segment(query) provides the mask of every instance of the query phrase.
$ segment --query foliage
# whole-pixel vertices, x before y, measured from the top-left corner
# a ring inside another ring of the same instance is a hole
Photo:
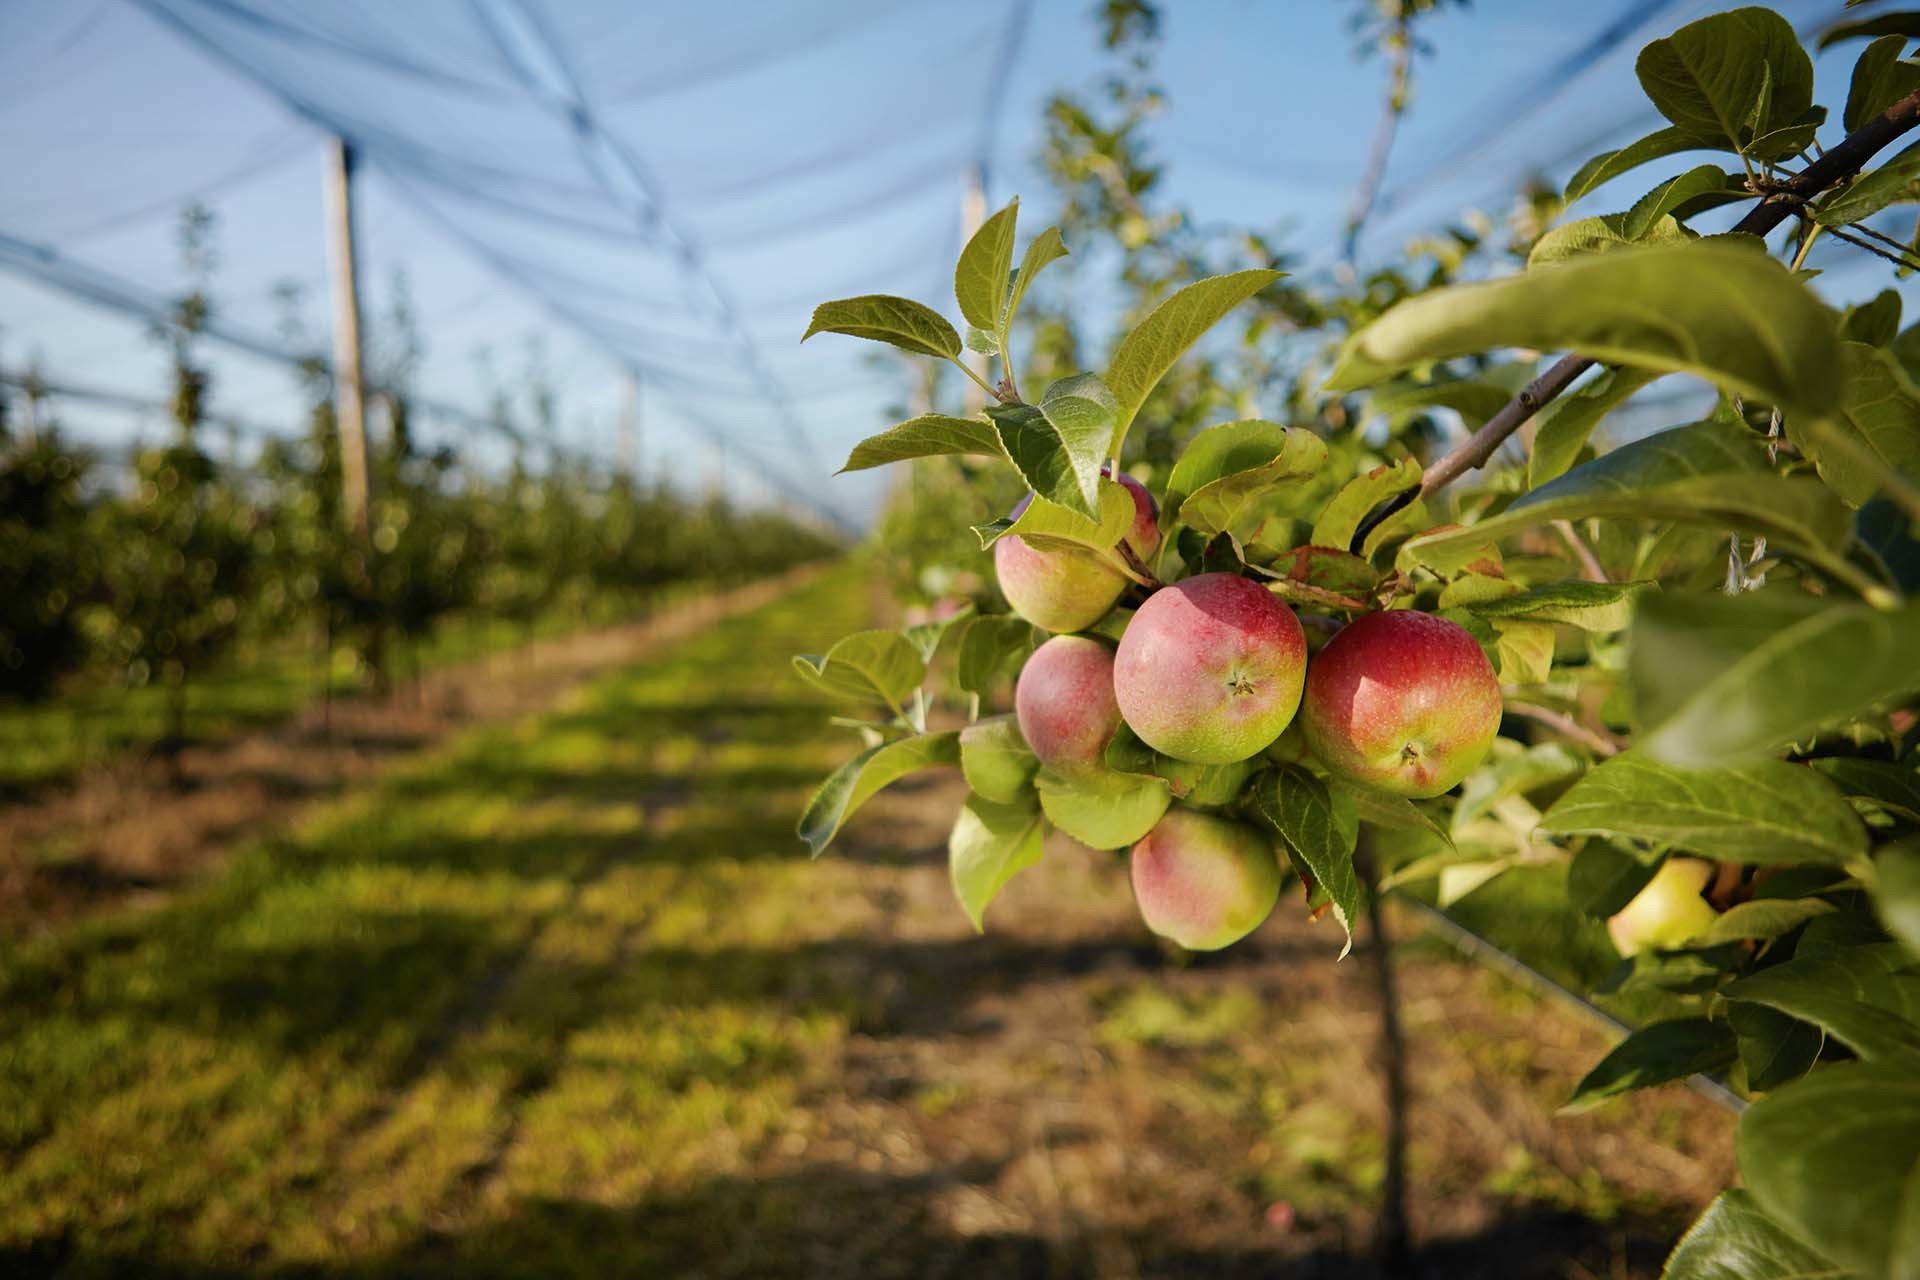
[[[1761,1099],[1741,1121],[1742,1191],[1716,1202],[1672,1258],[1671,1279],[1808,1273],[1879,1280],[1920,1277],[1913,1082],[1920,1074],[1920,954],[1914,933],[1920,812],[1920,644],[1909,594],[1920,589],[1920,403],[1894,296],[1842,316],[1797,269],[1819,228],[1846,226],[1915,195],[1909,158],[1872,155],[1913,123],[1916,78],[1897,45],[1868,44],[1843,113],[1856,142],[1831,141],[1790,267],[1756,237],[1702,232],[1718,207],[1774,197],[1824,125],[1807,51],[1778,14],[1749,7],[1695,21],[1647,46],[1636,70],[1664,129],[1585,164],[1559,199],[1534,200],[1508,249],[1472,229],[1418,250],[1429,271],[1394,266],[1330,293],[1281,282],[1264,239],[1206,237],[1151,202],[1159,182],[1140,127],[1158,104],[1138,55],[1097,105],[1062,98],[1049,107],[1049,173],[1062,191],[1063,228],[1034,238],[1041,261],[1105,235],[1118,244],[1123,335],[1097,374],[1069,318],[1040,310],[1028,368],[1015,369],[1017,205],[993,215],[963,253],[956,300],[1000,365],[985,415],[905,422],[858,447],[850,466],[955,453],[1046,498],[1042,546],[1116,550],[1097,482],[1102,457],[1162,495],[1158,557],[1126,566],[1131,586],[1093,633],[1119,637],[1136,605],[1165,582],[1201,572],[1240,573],[1304,610],[1316,647],[1353,617],[1388,607],[1435,611],[1473,634],[1498,672],[1507,704],[1502,738],[1455,795],[1408,802],[1365,792],[1282,736],[1225,805],[1269,830],[1312,905],[1348,928],[1365,903],[1369,870],[1400,884],[1437,880],[1443,902],[1515,868],[1570,864],[1574,907],[1601,918],[1622,910],[1671,853],[1710,859],[1713,926],[1677,946],[1635,954],[1604,984],[1616,993],[1657,992],[1674,1014],[1631,1034],[1575,1094],[1578,1107],[1704,1070]],[[980,686],[965,689],[958,761],[973,788],[951,842],[956,894],[977,928],[992,897],[1037,858],[1048,825],[1109,845],[1146,796],[1163,808],[1199,785],[1120,728],[1101,777],[1033,775]],[[862,796],[911,766],[952,763],[948,738],[928,736],[926,707],[943,693],[941,655],[1025,626],[990,614],[960,617],[913,662],[877,662],[896,641],[864,632],[838,680],[833,652],[808,675],[859,708],[866,747],[823,791],[804,833],[817,854]],[[1540,350],[1570,350],[1607,366],[1544,417],[1530,455],[1502,455],[1474,491],[1443,500],[1426,464],[1447,422],[1522,421],[1540,405],[1507,401],[1534,377]],[[926,303],[866,297],[823,305],[812,325],[960,363],[958,331]],[[1721,392],[1713,414],[1609,452],[1595,447],[1596,429],[1659,375],[1702,378]],[[1546,229],[1540,219],[1644,163],[1683,150],[1718,153],[1738,166],[1699,165],[1617,212]],[[1238,346],[1200,339],[1230,312],[1248,317]],[[1084,409],[1055,410],[1063,386]]]

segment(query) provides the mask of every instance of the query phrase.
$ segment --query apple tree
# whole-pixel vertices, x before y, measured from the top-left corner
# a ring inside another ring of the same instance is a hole
[[[1670,1279],[1920,1278],[1920,513],[1920,326],[1902,330],[1897,292],[1842,311],[1823,300],[1806,255],[1823,236],[1915,268],[1920,251],[1876,225],[1883,210],[1920,203],[1920,146],[1886,154],[1920,122],[1920,66],[1902,57],[1920,14],[1885,15],[1827,33],[1866,42],[1825,145],[1809,53],[1779,14],[1743,7],[1686,25],[1640,52],[1637,74],[1664,127],[1585,163],[1560,195],[1566,205],[1657,158],[1700,152],[1702,162],[1613,211],[1568,218],[1532,237],[1523,270],[1320,304],[1335,341],[1273,421],[1243,412],[1144,448],[1156,388],[1230,311],[1278,292],[1269,266],[1194,278],[1136,319],[1097,371],[1053,368],[1044,386],[1015,357],[1016,322],[1036,278],[1069,250],[1056,228],[1019,243],[1016,202],[987,219],[963,250],[953,279],[963,330],[927,304],[885,295],[823,303],[806,332],[851,335],[952,365],[988,398],[978,417],[923,412],[858,444],[845,469],[952,455],[1011,470],[1028,495],[977,532],[1010,613],[974,612],[856,634],[794,662],[802,679],[871,713],[848,722],[865,741],[813,796],[798,831],[817,856],[862,802],[908,772],[954,765],[970,787],[949,839],[953,890],[974,925],[1056,830],[1096,850],[1129,850],[1126,868],[1147,927],[1187,948],[1225,947],[1255,928],[1287,891],[1349,932],[1380,881],[1379,850],[1398,850],[1384,884],[1480,885],[1516,866],[1560,865],[1573,907],[1605,921],[1622,958],[1613,989],[1661,993],[1673,1015],[1637,1028],[1576,1087],[1571,1108],[1706,1071],[1750,1097],[1737,1135],[1741,1178],[1693,1224],[1667,1264]],[[1658,383],[1714,391],[1710,411],[1608,450],[1597,443],[1604,420]],[[1444,410],[1470,430],[1429,459],[1361,428]]]

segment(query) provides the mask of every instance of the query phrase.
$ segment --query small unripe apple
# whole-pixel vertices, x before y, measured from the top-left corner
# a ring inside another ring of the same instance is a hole
[[[1480,763],[1497,732],[1502,710],[1499,682],[1481,647],[1467,631],[1450,621],[1417,611],[1396,610],[1365,615],[1347,626],[1314,657],[1308,672],[1301,716],[1308,744],[1322,763],[1345,778],[1399,796],[1417,799],[1438,796],[1455,785]]]
[[[1645,950],[1678,948],[1706,929],[1719,914],[1701,894],[1713,876],[1713,865],[1695,858],[1669,858],[1634,898],[1607,922],[1608,933],[1623,958]]]
[[[1130,853],[1131,880],[1139,910],[1149,929],[1191,950],[1217,950],[1243,938],[1269,916],[1278,899],[1282,877],[1273,845],[1261,831],[1241,822],[1177,806],[1169,810]]]
[[[1120,725],[1120,714],[1113,690],[1113,650],[1106,642],[1089,636],[1063,635],[1052,637],[1034,651],[1019,674],[1015,691],[1016,718],[1022,735],[1042,765],[1064,775],[1082,774],[1104,767],[1105,748]]]
[[[1014,613],[1045,630],[1062,634],[1090,627],[1108,613],[1126,588],[1129,579],[1117,569],[1089,553],[1070,550],[1042,550],[1034,548],[1017,535],[1007,535],[994,542],[995,573],[1001,589]],[[1124,541],[1143,562],[1158,548],[1157,503],[1140,483],[1122,473],[1118,482],[1128,489],[1135,503],[1135,521]],[[1032,502],[1030,493],[1012,510],[1016,520]]]
[[[1115,692],[1123,718],[1141,739],[1160,753],[1190,763],[1223,764],[1249,759],[1275,740],[1291,721],[1299,705],[1306,668],[1305,636],[1293,612],[1267,589],[1232,573],[1207,573],[1159,589],[1133,614],[1115,658]]]

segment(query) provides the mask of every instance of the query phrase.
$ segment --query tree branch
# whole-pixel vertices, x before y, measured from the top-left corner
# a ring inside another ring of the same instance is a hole
[[[1853,176],[1882,148],[1920,124],[1920,94],[1917,90],[1862,126],[1787,180],[1771,186],[1732,231],[1763,237],[1814,197]],[[1351,545],[1356,554],[1372,530],[1416,499],[1427,497],[1467,472],[1480,468],[1513,433],[1596,363],[1579,355],[1566,355],[1537,377],[1472,435],[1425,470],[1421,485],[1378,506],[1359,524]]]

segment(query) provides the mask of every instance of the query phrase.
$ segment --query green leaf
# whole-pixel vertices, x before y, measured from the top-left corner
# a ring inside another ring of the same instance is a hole
[[[1592,834],[1676,845],[1714,858],[1753,863],[1842,862],[1866,852],[1866,832],[1857,815],[1830,782],[1810,769],[1770,760],[1734,768],[1683,771],[1657,762],[1636,749],[1602,763],[1569,789],[1543,816],[1541,830],[1561,834]]]
[[[970,325],[965,330],[964,341],[966,348],[970,351],[989,356],[1000,354],[1000,342],[995,334]]]
[[[1879,168],[1861,176],[1850,185],[1836,191],[1811,208],[1815,221],[1827,226],[1842,226],[1861,221],[1891,205],[1915,199],[1913,184],[1920,175],[1920,144],[1914,144],[1900,152]]]
[[[1014,534],[1040,550],[1082,551],[1106,557],[1129,532],[1137,512],[1131,493],[1124,486],[1102,478],[1099,491],[1099,520],[1090,520],[1076,511],[1036,496],[1019,518],[1001,526],[986,526],[990,537],[982,530],[983,549],[999,537]]]
[[[1811,1250],[1766,1216],[1748,1192],[1737,1189],[1723,1191],[1685,1233],[1668,1260],[1660,1280],[1858,1280]]]
[[[1347,339],[1326,389],[1335,392],[1362,388],[1414,363],[1473,355],[1504,347],[1575,351],[1597,360],[1673,372],[1690,372],[1736,391],[1811,414],[1830,412],[1840,397],[1837,327],[1833,314],[1779,263],[1748,244],[1710,239],[1681,244],[1624,249],[1506,278],[1436,289],[1403,301]]]
[[[907,698],[925,679],[926,663],[910,642],[896,631],[872,630],[852,634],[835,643],[825,655],[797,655],[792,662],[797,673],[811,685],[832,695],[863,701],[882,701],[899,714]]]
[[[1541,685],[1550,679],[1556,638],[1550,624],[1519,619],[1501,619],[1493,623],[1496,633],[1495,656],[1500,680],[1506,684]]]
[[[1845,393],[1838,415],[1797,425],[1792,432],[1796,444],[1813,460],[1823,479],[1850,504],[1857,507],[1888,488],[1890,476],[1895,485],[1920,485],[1920,392],[1894,356],[1886,350],[1857,342],[1843,342]]]
[[[1081,375],[1054,383],[1039,407],[1022,404],[990,406],[985,411],[993,422],[1005,452],[1035,494],[1090,519],[1097,518],[1100,469],[1112,419],[1111,393],[1093,375]]]
[[[1875,40],[1862,52],[1853,69],[1843,120],[1846,131],[1853,132],[1920,87],[1920,68],[1901,59],[1907,41],[1905,36],[1890,35]]]
[[[982,694],[999,678],[1021,662],[1033,646],[1033,627],[1023,619],[1009,614],[972,618],[961,638],[956,667],[956,680],[962,690],[972,694]]]
[[[834,771],[816,791],[799,820],[796,833],[809,847],[814,858],[824,851],[848,817],[877,792],[899,778],[923,768],[959,763],[959,734],[952,731],[915,736],[865,749]]]
[[[1376,467],[1350,481],[1337,492],[1322,511],[1312,529],[1310,540],[1313,545],[1339,549],[1348,548],[1361,520],[1378,504],[1420,486],[1423,470],[1417,459],[1409,457]],[[1418,502],[1370,533],[1365,554],[1371,554],[1371,547],[1384,540],[1387,531],[1399,529],[1405,522],[1406,514],[1419,506]]]
[[[1824,603],[1780,592],[1741,597],[1651,594],[1641,600],[1629,639],[1628,676],[1642,728],[1641,749],[1651,758],[1690,768],[1757,758],[1920,687],[1920,604],[1889,612],[1846,602]]]
[[[1106,380],[1117,398],[1118,410],[1109,455],[1118,456],[1131,422],[1155,386],[1176,361],[1225,314],[1278,279],[1283,273],[1259,268],[1205,278],[1183,288],[1165,300],[1122,340],[1114,355]]]
[[[1710,149],[1712,145],[1681,129],[1668,126],[1625,147],[1600,153],[1583,164],[1569,181],[1563,193],[1563,201],[1569,206],[1597,187],[1630,170],[1664,157],[1686,151]]]
[[[1920,1122],[1920,1074],[1912,1061],[1844,1063],[1825,1067],[1753,1104],[1741,1119],[1738,1137],[1739,1170],[1755,1202],[1773,1219],[1842,1266],[1885,1280],[1913,1280],[1920,1275]]]
[[[1057,828],[1089,848],[1105,850],[1131,846],[1147,834],[1171,804],[1171,792],[1166,782],[1158,778],[1144,778],[1129,773],[1105,772],[1066,779],[1043,768],[1036,779],[1042,811]]]
[[[1894,35],[1920,39],[1920,12],[1902,11],[1886,13],[1857,21],[1836,23],[1821,34],[1817,47],[1823,50],[1843,40]]]
[[[1753,140],[1790,126],[1811,108],[1814,83],[1813,65],[1788,21],[1769,9],[1749,7],[1714,15],[1684,26],[1670,36],[1645,46],[1636,61],[1636,74],[1652,103],[1673,125],[1694,136],[1735,151],[1751,150]],[[1761,158],[1774,159],[1792,152],[1760,151]]]
[[[1633,599],[1654,585],[1648,582],[1588,582],[1569,579],[1470,605],[1474,612],[1487,619],[1518,619],[1571,625],[1585,631],[1603,633],[1620,630],[1631,621]]]
[[[1044,850],[1045,827],[1032,801],[1002,805],[974,795],[963,805],[949,838],[949,872],[955,895],[977,933],[984,931],[984,912],[995,896],[1014,875],[1038,862]]]
[[[1725,1007],[1727,1020],[1738,1036],[1740,1058],[1747,1075],[1747,1089],[1752,1092],[1769,1092],[1803,1075],[1814,1066],[1825,1043],[1825,1034],[1814,1026],[1759,1004],[1735,1003]]]
[[[1169,482],[1168,505],[1185,524],[1207,537],[1233,529],[1255,499],[1281,483],[1311,476],[1326,462],[1326,444],[1312,432],[1257,420],[1246,420],[1214,426],[1196,436],[1175,466]]]
[[[1830,913],[1835,909],[1832,904],[1818,898],[1795,898],[1791,899],[1757,899],[1735,905],[1716,918],[1712,924],[1689,941],[1688,947],[1704,947],[1745,940],[1769,941],[1785,935],[1814,917]]]
[[[1773,472],[1754,434],[1737,423],[1710,421],[1661,432],[1608,453],[1521,497],[1500,514],[1468,527],[1420,535],[1406,542],[1398,555],[1402,567],[1447,561],[1451,551],[1468,549],[1542,523],[1595,516],[1670,520],[1763,535],[1777,548],[1796,553],[1847,583],[1859,577],[1838,552],[1851,537],[1851,515],[1837,496],[1811,477],[1784,477]]]
[[[1013,803],[1029,793],[1038,765],[1037,759],[1021,734],[1013,716],[1006,714],[981,719],[959,730],[959,761],[968,785],[975,794],[995,804]]]
[[[1580,1081],[1567,1103],[1559,1109],[1563,1115],[1586,1111],[1621,1094],[1705,1073],[1714,1073],[1731,1066],[1737,1057],[1735,1035],[1725,1025],[1699,1017],[1659,1022],[1634,1030]]]
[[[966,243],[956,265],[954,281],[955,296],[965,320],[980,330],[996,334],[1001,331],[1007,301],[1019,203],[1017,196],[1003,208],[986,219]]]
[[[1901,297],[1895,289],[1883,289],[1868,302],[1848,307],[1843,314],[1842,335],[1844,340],[1876,347],[1886,347],[1893,343],[1898,335],[1902,309]]]
[[[1374,389],[1368,396],[1368,412],[1385,415],[1396,426],[1414,411],[1438,406],[1459,413],[1469,429],[1477,429],[1503,408],[1512,397],[1512,389],[1497,382],[1467,378],[1450,378],[1437,381],[1396,381]]]
[[[1407,799],[1357,785],[1335,776],[1326,780],[1331,791],[1342,805],[1351,805],[1358,819],[1388,830],[1420,831],[1451,848],[1453,841],[1450,831],[1425,808]]]
[[[1851,797],[1861,797],[1907,821],[1920,823],[1920,775],[1911,767],[1878,760],[1846,757],[1815,759],[1810,765],[1834,780],[1843,792]]]
[[[901,628],[901,632],[926,664],[930,664],[949,638],[961,635],[973,617],[973,606],[969,604],[950,616]]]
[[[962,341],[953,326],[942,315],[921,303],[889,295],[866,295],[823,303],[817,307],[802,342],[820,332],[832,332],[884,343],[908,352],[952,359],[961,355]]]
[[[1675,218],[1662,214],[1636,235],[1628,229],[1633,215],[1627,213],[1590,216],[1557,226],[1541,236],[1528,253],[1527,268],[1533,270],[1574,259],[1638,246],[1684,243],[1694,238]]]
[[[1575,853],[1568,867],[1567,890],[1570,903],[1584,914],[1597,919],[1605,919],[1623,910],[1659,870],[1661,859],[1645,860],[1618,846],[1601,840],[1589,840]]]
[[[1920,1074],[1920,988],[1920,966],[1898,943],[1880,943],[1802,955],[1729,984],[1720,994],[1728,1001],[1757,1003],[1819,1027],[1866,1059],[1906,1060]]]
[[[1557,742],[1521,747],[1510,739],[1496,739],[1494,752],[1488,763],[1470,775],[1464,784],[1450,824],[1457,836],[1470,824],[1487,814],[1499,802],[1576,776],[1586,771],[1588,762]]]
[[[1549,407],[1537,421],[1529,460],[1528,488],[1536,488],[1564,474],[1578,460],[1578,455],[1601,420],[1638,391],[1661,376],[1658,371],[1622,368],[1605,370],[1570,396],[1564,396]]]
[[[1680,212],[1701,197],[1726,192],[1729,187],[1729,175],[1717,165],[1708,164],[1695,167],[1662,183],[1635,203],[1625,215],[1619,229],[1629,241],[1647,241],[1657,225],[1669,214],[1680,216]]]
[[[1354,924],[1364,906],[1364,889],[1354,863],[1359,818],[1352,802],[1299,765],[1280,764],[1256,780],[1250,795],[1254,810],[1284,841],[1287,847],[1309,871],[1316,886],[1327,894],[1334,914],[1347,938],[1339,956],[1342,960],[1352,949]]]
[[[860,442],[851,452],[840,472],[855,472],[898,461],[933,455],[978,455],[1006,458],[999,436],[992,422],[925,413]]]
[[[1010,327],[1034,278],[1050,263],[1068,254],[1057,227],[1049,227],[1030,242],[1012,286],[1005,313],[1005,326]]]
[[[1884,847],[1875,858],[1872,897],[1877,917],[1891,935],[1905,945],[1910,955],[1920,957],[1920,844],[1910,838]]]

